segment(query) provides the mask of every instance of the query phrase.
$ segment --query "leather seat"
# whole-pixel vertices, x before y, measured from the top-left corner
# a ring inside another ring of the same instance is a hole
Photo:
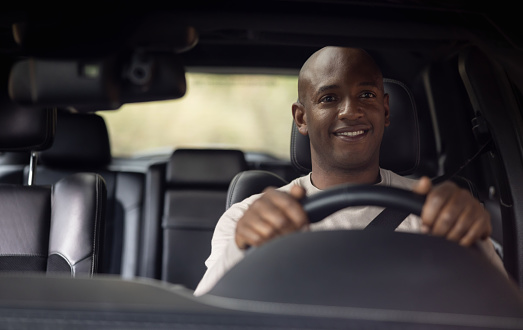
[[[161,272],[161,279],[168,282],[182,284],[191,289],[195,288],[205,271],[205,261],[210,253],[211,247],[210,242],[217,222],[225,209],[228,187],[233,177],[239,172],[244,171],[248,168],[243,152],[236,150],[214,149],[179,149],[174,151],[167,165],[166,174],[163,217],[162,221]]]
[[[55,139],[53,145],[39,154],[39,165],[37,166],[35,183],[41,185],[50,185],[75,172],[90,172],[99,174],[104,178],[107,188],[107,204],[105,214],[106,221],[105,226],[104,243],[105,249],[103,253],[100,268],[101,273],[119,274],[125,277],[132,277],[136,275],[139,246],[139,233],[142,220],[145,174],[140,172],[134,172],[108,168],[112,158],[106,123],[101,116],[94,114],[81,114],[58,111]]]
[[[104,224],[104,212],[106,200],[105,181],[98,175],[90,173],[76,173],[59,180],[55,185],[43,186],[12,184],[0,184],[0,271],[60,272],[76,276],[81,274],[90,275],[97,273],[100,253],[103,249],[101,237]],[[0,115],[0,151],[35,151],[47,149],[53,141],[56,118],[56,110],[23,108],[17,106],[4,98]]]
[[[420,151],[420,130],[416,106],[413,95],[404,84],[396,80],[384,78],[384,91],[390,95],[390,116],[391,124],[385,130],[380,151],[380,166],[405,176],[416,175],[421,162]],[[231,183],[227,208],[233,204],[261,191],[268,186],[281,186],[287,183],[283,178],[274,178],[274,173],[259,171],[255,173],[241,173],[236,176]],[[306,175],[312,170],[310,144],[309,137],[299,133],[294,121],[292,125],[290,154],[293,167],[302,175]]]

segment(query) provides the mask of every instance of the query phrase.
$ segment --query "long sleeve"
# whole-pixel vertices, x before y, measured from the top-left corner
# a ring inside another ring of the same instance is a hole
[[[212,247],[211,253],[209,257],[206,261],[207,270],[202,279],[195,290],[194,295],[198,296],[207,293],[218,281],[225,273],[243,258],[244,252],[238,248],[235,242],[235,233],[237,221],[241,218],[247,208],[260,195],[254,195],[240,203],[232,205],[222,216],[219,220],[215,229],[211,243]]]

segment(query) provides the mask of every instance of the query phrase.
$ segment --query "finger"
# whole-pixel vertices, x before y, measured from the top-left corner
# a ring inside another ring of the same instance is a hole
[[[289,194],[294,197],[298,201],[305,197],[305,189],[299,186],[295,185],[293,186],[292,186],[290,191]]]
[[[430,191],[432,187],[432,183],[430,179],[428,177],[424,176],[417,181],[416,182],[412,188],[413,192],[414,192],[421,195],[425,195]],[[430,227],[422,222],[421,227],[421,232],[425,234],[429,233],[431,229]]]
[[[465,246],[469,246],[481,239],[485,239],[491,236],[492,228],[490,214],[485,209],[481,208],[477,215],[475,216],[475,220],[473,224],[466,234],[460,239],[460,244]]]
[[[237,226],[236,237],[238,247],[243,248],[246,246],[258,246],[279,235],[278,230],[268,223],[260,219],[259,221],[246,221],[242,222],[241,226]]]
[[[236,236],[238,236],[238,241],[243,240],[246,244],[256,246],[260,245],[269,240],[281,234],[281,230],[288,222],[287,226],[292,225],[290,221],[286,219],[283,213],[278,208],[274,206],[270,199],[261,198],[252,204],[238,222],[236,232]]]
[[[295,207],[293,204],[298,202],[291,200],[288,204],[280,201],[281,200],[275,197],[270,198],[276,198],[275,200],[268,198],[261,200],[251,206],[250,211],[254,214],[253,219],[250,224],[263,235],[270,238],[286,233],[297,230],[300,227],[291,219],[293,211],[288,209]],[[254,217],[257,217],[256,221],[254,221]]]
[[[237,245],[240,249],[244,249],[248,246],[257,246],[266,240],[266,236],[271,236],[268,234],[272,229],[270,225],[265,223],[256,210],[256,205],[261,204],[262,206],[268,203],[261,198],[258,200],[249,207],[241,218],[238,220],[235,231],[235,240]]]
[[[424,176],[418,180],[413,187],[413,192],[423,195],[426,195],[430,191],[432,187],[432,183],[431,181],[428,177]]]
[[[276,216],[268,212],[264,212],[268,220],[275,220],[280,227],[281,228],[287,228],[280,223],[280,221],[284,220],[286,225],[291,225],[286,221],[290,220],[293,226],[291,228],[295,230],[304,227],[308,222],[308,217],[299,201],[301,199],[305,196],[305,190],[301,187],[297,186],[293,186],[288,194],[277,190],[269,191],[266,197],[273,203],[275,207],[279,209],[278,216],[283,215],[283,218],[272,218]]]
[[[458,189],[451,192],[446,200],[446,202],[437,214],[432,226],[431,234],[438,236],[446,236],[450,231],[456,224],[461,215],[465,212],[465,208],[470,207],[467,200],[468,194],[465,190]]]
[[[243,250],[247,248],[257,242],[261,240],[261,236],[258,232],[253,230],[249,225],[249,222],[243,220],[246,215],[244,215],[238,222],[235,231],[235,242],[239,249]]]
[[[263,195],[250,206],[238,222],[235,236],[236,242],[239,248],[244,248],[249,245],[258,246],[269,240],[281,235],[295,231],[308,223],[306,215],[302,207],[296,198],[302,198],[305,194],[303,188],[297,187],[293,187],[290,194],[269,188],[265,190]]]
[[[422,224],[421,227],[421,233],[425,234],[429,234],[431,229],[429,226]]]
[[[474,243],[481,239],[485,239],[490,236],[491,232],[490,217],[482,219],[482,221],[476,221],[468,231],[464,237],[458,243],[463,246],[470,246]]]
[[[440,213],[443,208],[448,202],[456,188],[454,184],[447,184],[445,183],[432,188],[430,192],[427,195],[426,200],[423,206],[421,216],[423,225],[429,228],[432,228],[438,218]]]
[[[259,233],[255,231],[251,228],[245,226],[241,227],[238,226],[236,231],[235,238],[235,242],[239,249],[244,250],[251,246],[257,246],[263,240]]]
[[[453,227],[450,229],[446,236],[447,239],[452,241],[459,242],[468,232],[477,220],[480,215],[478,212],[475,212],[473,207],[469,205],[463,211],[459,216]]]

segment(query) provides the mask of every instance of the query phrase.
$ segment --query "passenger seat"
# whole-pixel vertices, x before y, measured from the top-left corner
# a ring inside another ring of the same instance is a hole
[[[59,111],[58,114],[55,140],[52,147],[40,153],[36,173],[35,184],[40,185],[52,184],[69,174],[77,172],[92,172],[100,174],[105,180],[107,187],[107,197],[106,220],[104,244],[105,248],[103,252],[100,273],[120,274],[125,277],[135,277],[139,240],[139,230],[141,226],[145,173],[114,170],[109,169],[112,157],[107,129],[103,118],[95,114],[80,114]]]
[[[155,277],[159,276],[161,280],[181,284],[191,289],[195,288],[203,275],[206,268],[204,263],[210,253],[211,247],[211,240],[217,221],[224,212],[226,203],[228,187],[232,179],[237,173],[247,170],[248,166],[246,162],[244,153],[238,150],[210,149],[179,149],[174,151],[167,164],[163,173],[161,165],[150,168],[156,172],[156,178],[165,173],[163,200],[163,214],[161,223],[154,224],[154,218],[149,218],[153,223],[146,223],[148,229],[144,229],[143,247],[148,250],[142,254],[142,273],[150,277]],[[156,259],[157,255],[161,255],[161,259]]]
[[[59,180],[51,186],[43,186],[0,183],[0,271],[63,273],[76,276],[81,274],[91,276],[98,271],[99,254],[102,249],[101,235],[104,222],[105,197],[105,184],[101,176],[91,173],[74,173]],[[22,108],[3,98],[0,116],[0,151],[29,152],[47,149],[53,141],[56,118],[56,110],[50,109]]]

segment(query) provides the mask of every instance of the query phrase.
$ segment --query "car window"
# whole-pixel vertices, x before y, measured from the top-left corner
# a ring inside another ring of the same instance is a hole
[[[165,152],[182,147],[212,147],[239,148],[245,151],[264,152],[285,159],[289,158],[290,131],[292,122],[291,105],[297,98],[297,75],[229,74],[187,73],[187,92],[183,99],[144,103],[127,104],[115,111],[102,111],[98,113],[106,120],[110,136],[113,156],[120,157],[135,156]]]

